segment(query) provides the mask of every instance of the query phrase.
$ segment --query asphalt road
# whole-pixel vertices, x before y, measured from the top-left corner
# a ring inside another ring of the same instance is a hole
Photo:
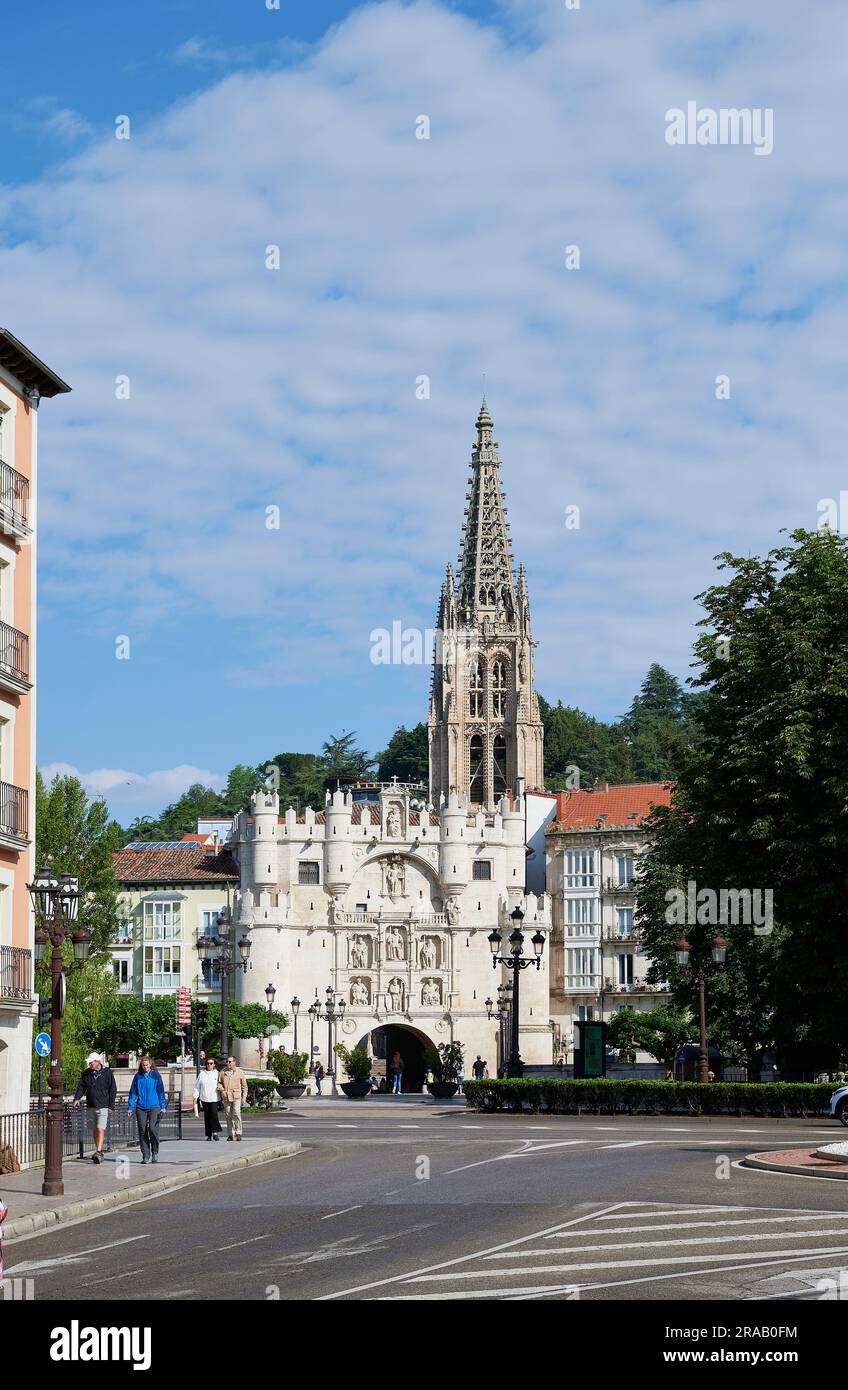
[[[443,1115],[430,1107],[315,1104],[271,1119],[247,1117],[251,1136],[291,1137],[304,1143],[303,1153],[189,1187],[7,1248],[7,1275],[34,1279],[35,1299],[359,1299],[420,1300],[627,1299],[809,1300],[848,1289],[848,1183],[742,1169],[735,1165],[748,1152],[840,1138],[845,1131],[828,1122],[533,1116],[482,1117],[456,1109]]]

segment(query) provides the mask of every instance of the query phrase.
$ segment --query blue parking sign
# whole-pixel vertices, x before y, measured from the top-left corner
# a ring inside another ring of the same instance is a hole
[[[51,1039],[49,1034],[42,1032],[35,1037],[35,1049],[39,1057],[49,1057],[51,1050]]]

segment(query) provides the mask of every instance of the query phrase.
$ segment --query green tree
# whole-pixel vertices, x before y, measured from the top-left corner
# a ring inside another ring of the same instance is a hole
[[[326,779],[337,778],[347,780],[357,778],[367,778],[373,774],[373,760],[370,754],[356,746],[356,733],[343,731],[341,735],[332,736],[322,745],[322,752]]]
[[[260,1004],[244,1004],[234,1000],[228,1000],[228,1029],[231,1038],[246,1039],[258,1038],[266,1032],[268,1025],[268,1009]],[[206,1024],[201,1042],[201,1049],[218,1057],[221,1039],[221,1001],[209,1002]],[[288,1026],[288,1016],[280,1012],[272,1011],[272,1029],[278,1034]]]
[[[848,539],[828,532],[795,531],[788,542],[762,557],[719,556],[719,568],[732,576],[699,596],[705,611],[696,653],[700,669],[695,684],[705,694],[699,709],[700,738],[683,761],[673,805],[656,813],[637,912],[645,941],[658,971],[669,976],[677,1003],[694,1004],[694,975],[673,964],[673,941],[682,928],[669,918],[668,890],[694,881],[699,889],[759,890],[773,895],[772,929],[756,936],[752,924],[722,923],[717,930],[728,940],[727,965],[721,970],[709,966],[709,942],[717,928],[706,921],[685,925],[694,956],[708,971],[708,1013],[714,1036],[756,1066],[760,1048],[774,1043],[785,1048],[799,1041],[820,1052],[820,1067],[848,1051],[848,899],[845,895],[848,842]]]
[[[36,776],[36,867],[39,871],[49,862],[56,873],[72,873],[78,880],[80,889],[79,923],[91,933],[91,957],[104,959],[116,928],[118,891],[112,864],[113,852],[121,846],[122,832],[117,822],[110,820],[106,802],[101,797],[90,801],[80,780],[73,776],[55,776],[48,789],[38,770]]]
[[[238,764],[228,773],[227,786],[221,797],[224,814],[233,815],[248,808],[252,793],[265,784],[265,770],[243,764]]]
[[[378,778],[383,781],[389,781],[396,775],[401,782],[422,782],[427,784],[429,779],[429,751],[427,727],[422,721],[409,730],[402,725],[393,734],[385,750],[377,754],[378,768]]]
[[[692,1039],[693,1029],[692,1017],[687,1010],[664,1004],[644,1012],[626,1008],[617,1012],[607,1025],[607,1041],[609,1046],[619,1049],[622,1060],[635,1061],[635,1053],[639,1050],[646,1052],[671,1072],[676,1054],[680,1047]]]
[[[136,819],[124,836],[125,843],[135,840],[155,841],[160,840],[179,840],[186,834],[196,832],[198,819],[227,815],[224,796],[212,788],[195,782],[176,801],[165,807],[158,818],[153,819],[146,817]]]

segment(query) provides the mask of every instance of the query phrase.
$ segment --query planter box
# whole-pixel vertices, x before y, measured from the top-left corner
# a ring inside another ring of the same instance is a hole
[[[452,1098],[457,1092],[459,1088],[457,1082],[433,1082],[427,1084],[427,1090],[434,1099],[439,1100],[446,1100]]]
[[[371,1087],[369,1082],[363,1081],[350,1081],[341,1084],[340,1088],[347,1098],[354,1100],[364,1100],[370,1093]]]
[[[284,1100],[294,1100],[300,1098],[306,1090],[306,1083],[289,1085],[277,1083],[276,1090],[277,1094]]]

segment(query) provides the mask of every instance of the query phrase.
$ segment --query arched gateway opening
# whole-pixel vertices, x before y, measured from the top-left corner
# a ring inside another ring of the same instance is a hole
[[[408,1025],[386,1024],[375,1029],[361,1038],[358,1046],[366,1049],[374,1059],[373,1071],[379,1081],[385,1077],[387,1089],[391,1084],[391,1062],[395,1053],[399,1052],[403,1062],[402,1092],[421,1092],[424,1088],[426,1072],[425,1049],[435,1047],[434,1043],[421,1031]]]

